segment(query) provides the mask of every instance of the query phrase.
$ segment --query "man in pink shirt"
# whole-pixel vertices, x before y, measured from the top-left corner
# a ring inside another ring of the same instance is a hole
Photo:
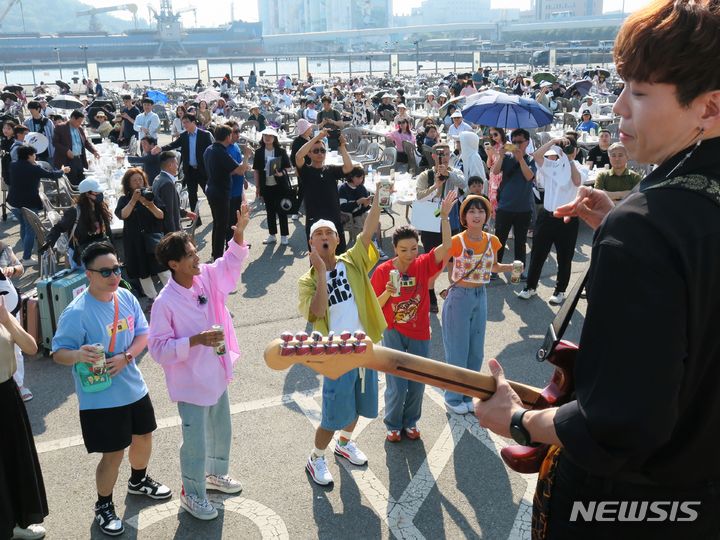
[[[237,215],[233,238],[224,254],[212,264],[201,264],[194,243],[185,232],[175,232],[163,237],[156,250],[157,259],[171,270],[172,277],[155,301],[152,308],[148,348],[152,356],[164,369],[170,398],[177,403],[182,423],[183,443],[179,453],[183,486],[180,503],[192,516],[203,520],[214,519],[219,514],[207,498],[206,489],[238,494],[242,489],[240,482],[228,476],[231,438],[231,423],[227,388],[232,378],[233,366],[240,353],[231,317],[225,305],[229,294],[236,289],[249,249],[242,236],[249,221],[249,210],[245,203]]]

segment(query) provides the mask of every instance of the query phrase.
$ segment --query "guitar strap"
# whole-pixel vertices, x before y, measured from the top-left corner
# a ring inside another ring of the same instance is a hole
[[[543,343],[536,355],[537,361],[543,361],[550,356],[564,334],[577,305],[581,293],[588,279],[589,265],[569,292],[566,300],[561,307],[552,322],[547,332]],[[720,206],[720,186],[717,179],[701,175],[688,175],[670,178],[644,188],[638,188],[644,191],[655,189],[680,189],[692,192],[707,198]]]

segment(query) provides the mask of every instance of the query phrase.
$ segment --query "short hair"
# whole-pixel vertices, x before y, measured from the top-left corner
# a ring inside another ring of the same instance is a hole
[[[565,137],[574,139],[576,141],[578,140],[579,136],[578,132],[574,130],[569,130],[564,133]]]
[[[37,153],[36,149],[32,146],[28,144],[24,144],[19,146],[17,150],[17,154],[18,160],[22,160],[25,161],[29,160],[30,156],[38,154]]]
[[[91,263],[97,258],[101,256],[111,254],[117,256],[117,252],[111,243],[107,241],[102,241],[98,242],[94,242],[88,245],[83,251],[81,256],[81,260],[85,268],[88,268]]]
[[[707,59],[716,57],[720,44],[720,10],[715,0],[677,0],[673,2],[658,0],[630,15],[621,27],[614,44],[613,55],[618,74],[625,80],[656,83],[667,83],[675,86],[678,103],[687,107],[699,95],[720,88],[720,72],[716,69],[708,69]]]
[[[122,96],[122,100],[132,100],[132,96],[130,95],[125,94],[123,95]]]
[[[157,144],[157,139],[154,137],[147,135],[141,141],[141,142],[144,141],[149,145],[154,146]]]
[[[33,100],[28,103],[27,106],[28,109],[35,109],[39,110],[42,108],[40,103],[37,101]]]
[[[437,154],[438,150],[445,148],[449,150],[450,148],[449,144],[446,142],[439,142],[432,146],[432,150],[433,154]]]
[[[627,150],[622,142],[615,142],[609,146],[608,151],[607,149],[608,154],[613,151],[619,149],[620,149],[624,150],[627,155]]]
[[[25,126],[21,124],[17,125],[16,124],[13,128],[14,134],[16,135],[29,132],[29,129]]]
[[[161,168],[164,168],[167,162],[171,160],[177,161],[177,154],[171,150],[161,152],[159,156],[159,160]]]
[[[225,121],[225,125],[230,127],[233,128],[239,127],[239,125],[237,121],[232,119]]]
[[[353,177],[361,176],[365,177],[365,171],[363,167],[359,165],[357,165],[352,168],[350,172],[348,173],[346,178],[349,179]]]
[[[219,142],[223,141],[230,137],[232,132],[231,128],[225,125],[221,125],[216,128],[214,133],[215,139]]]
[[[153,100],[150,98],[146,97],[142,99],[142,104],[149,104],[154,105],[154,100]]]
[[[521,128],[515,128],[511,133],[511,139],[519,135],[523,136],[526,141],[530,141],[530,136],[529,132],[525,129]]]
[[[323,102],[327,102],[332,103],[332,98],[326,95],[323,95],[320,101]]]
[[[183,120],[186,119],[190,122],[196,123],[197,125],[197,116],[193,113],[189,112],[185,112],[187,113],[183,116]]]
[[[127,169],[123,176],[121,180],[121,184],[124,195],[129,195],[132,193],[132,189],[130,187],[130,178],[136,174],[141,174],[143,181],[143,186],[147,188],[148,184],[147,175],[143,169],[139,167],[132,167]]]
[[[607,134],[611,135],[611,133],[607,128],[603,128],[599,130],[598,135],[603,133],[607,133]]]
[[[7,125],[8,125],[12,128],[13,128],[17,125],[15,121],[11,120],[5,120],[2,124],[3,127]]]
[[[85,118],[85,114],[81,111],[79,110],[75,110],[71,112],[70,118],[75,119]]]
[[[475,208],[484,210],[486,214],[485,225],[488,222],[492,215],[492,206],[488,199],[483,196],[476,196],[475,196],[465,204],[461,205],[459,219],[462,226],[466,227],[466,216],[470,209]]]
[[[156,247],[155,254],[157,261],[163,266],[169,268],[172,273],[173,271],[169,266],[169,262],[174,261],[179,261],[187,255],[186,248],[187,243],[195,245],[191,236],[187,233],[183,231],[177,231],[165,235],[160,241]]]
[[[398,242],[407,239],[413,239],[419,242],[419,233],[413,226],[409,225],[402,225],[395,229],[392,236],[392,242],[393,246],[397,246]]]
[[[475,175],[469,177],[467,182],[469,187],[470,185],[477,184],[484,185],[484,181],[482,177]]]

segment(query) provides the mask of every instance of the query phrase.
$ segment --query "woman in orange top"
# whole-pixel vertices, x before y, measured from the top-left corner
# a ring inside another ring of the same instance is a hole
[[[452,278],[453,284],[448,291],[442,310],[443,341],[446,363],[473,370],[478,371],[482,365],[487,314],[487,303],[485,286],[490,280],[491,272],[512,272],[513,264],[501,264],[497,262],[497,253],[501,246],[499,239],[483,230],[492,210],[490,202],[485,197],[477,195],[469,195],[462,204],[460,210],[460,222],[467,230],[453,237],[449,255],[453,258],[452,269]],[[473,413],[472,398],[455,392],[445,391],[445,402],[448,409],[457,414]]]

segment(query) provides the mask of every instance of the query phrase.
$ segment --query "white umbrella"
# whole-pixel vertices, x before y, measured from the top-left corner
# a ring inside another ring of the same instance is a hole
[[[205,101],[209,103],[213,101],[217,101],[221,97],[219,91],[212,89],[208,89],[199,93],[196,97],[197,101]]]

